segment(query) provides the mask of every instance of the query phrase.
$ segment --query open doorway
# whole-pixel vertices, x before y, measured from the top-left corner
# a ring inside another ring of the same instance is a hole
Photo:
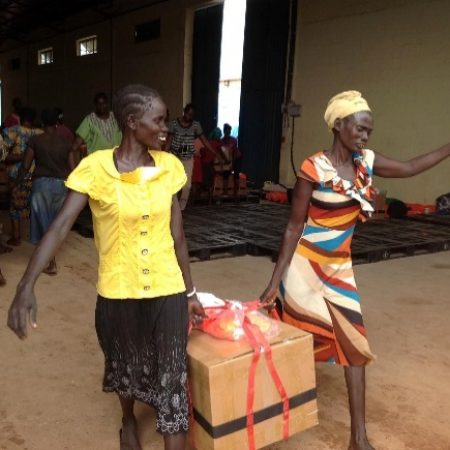
[[[196,109],[196,118],[201,122],[206,135],[218,125],[221,129],[226,122],[232,126],[232,133],[235,137],[239,134],[239,149],[242,154],[242,168],[254,186],[259,188],[267,179],[278,183],[282,125],[282,106],[285,95],[287,56],[291,9],[298,0],[224,0],[224,2],[195,11],[194,20],[191,97]]]
[[[232,129],[231,136],[238,137],[241,94],[242,63],[243,57],[244,37],[246,6],[246,2],[242,0],[225,0],[224,4],[220,66],[219,90],[218,103],[218,125],[222,130],[225,123],[231,124]]]
[[[199,9],[195,12],[194,22],[192,74],[192,101],[196,108],[196,117],[201,123],[206,134],[218,125],[222,130],[224,123],[229,123],[232,127],[232,135],[237,136],[239,127],[242,63],[245,20],[246,0],[225,0],[220,4]]]

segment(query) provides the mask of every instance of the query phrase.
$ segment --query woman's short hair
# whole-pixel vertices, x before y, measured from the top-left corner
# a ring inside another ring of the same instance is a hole
[[[94,99],[94,104],[95,104],[101,99],[102,99],[106,102],[108,101],[108,97],[106,93],[102,92],[99,92],[95,94]]]
[[[138,119],[142,117],[146,112],[152,108],[153,100],[161,98],[160,94],[155,90],[144,85],[138,84],[129,85],[120,90],[114,98],[113,105],[113,112],[120,128],[123,132],[125,130],[129,116],[133,115]]]
[[[41,116],[42,125],[45,127],[46,126],[54,126],[57,124],[58,118],[58,112],[55,107],[54,109],[47,108],[42,111]]]
[[[26,122],[30,123],[33,123],[36,117],[36,110],[32,108],[28,107],[24,107],[19,110],[19,115],[21,122],[22,123]]]

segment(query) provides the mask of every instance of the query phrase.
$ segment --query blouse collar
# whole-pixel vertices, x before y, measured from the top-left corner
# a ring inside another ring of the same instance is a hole
[[[159,178],[169,170],[161,166],[161,157],[160,159],[161,150],[147,150],[155,162],[155,166],[148,167],[146,166],[139,167],[132,171],[131,172],[119,173],[114,162],[114,151],[118,147],[108,150],[98,150],[102,153],[101,164],[104,170],[111,176],[122,181],[134,184],[145,184]]]

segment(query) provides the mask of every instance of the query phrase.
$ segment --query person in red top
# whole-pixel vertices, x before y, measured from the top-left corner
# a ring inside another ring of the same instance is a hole
[[[20,120],[19,111],[20,111],[22,107],[22,103],[20,99],[21,98],[14,98],[12,104],[13,108],[13,112],[8,115],[5,119],[4,127],[9,128],[15,126],[20,125]]]

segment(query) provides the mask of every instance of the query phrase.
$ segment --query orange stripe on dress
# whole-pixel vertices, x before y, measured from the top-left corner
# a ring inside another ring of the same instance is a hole
[[[300,167],[299,174],[301,174],[306,178],[314,182],[318,182],[319,177],[314,163],[311,159],[307,158]]]
[[[316,325],[301,321],[294,318],[286,312],[283,312],[282,320],[286,323],[294,326],[300,329],[311,333],[311,334],[334,340],[334,333]]]
[[[328,209],[321,208],[319,205],[311,204],[308,211],[313,217],[318,219],[323,218],[332,218],[345,216],[352,217],[358,214],[360,210],[360,204],[349,206],[344,208]]]

